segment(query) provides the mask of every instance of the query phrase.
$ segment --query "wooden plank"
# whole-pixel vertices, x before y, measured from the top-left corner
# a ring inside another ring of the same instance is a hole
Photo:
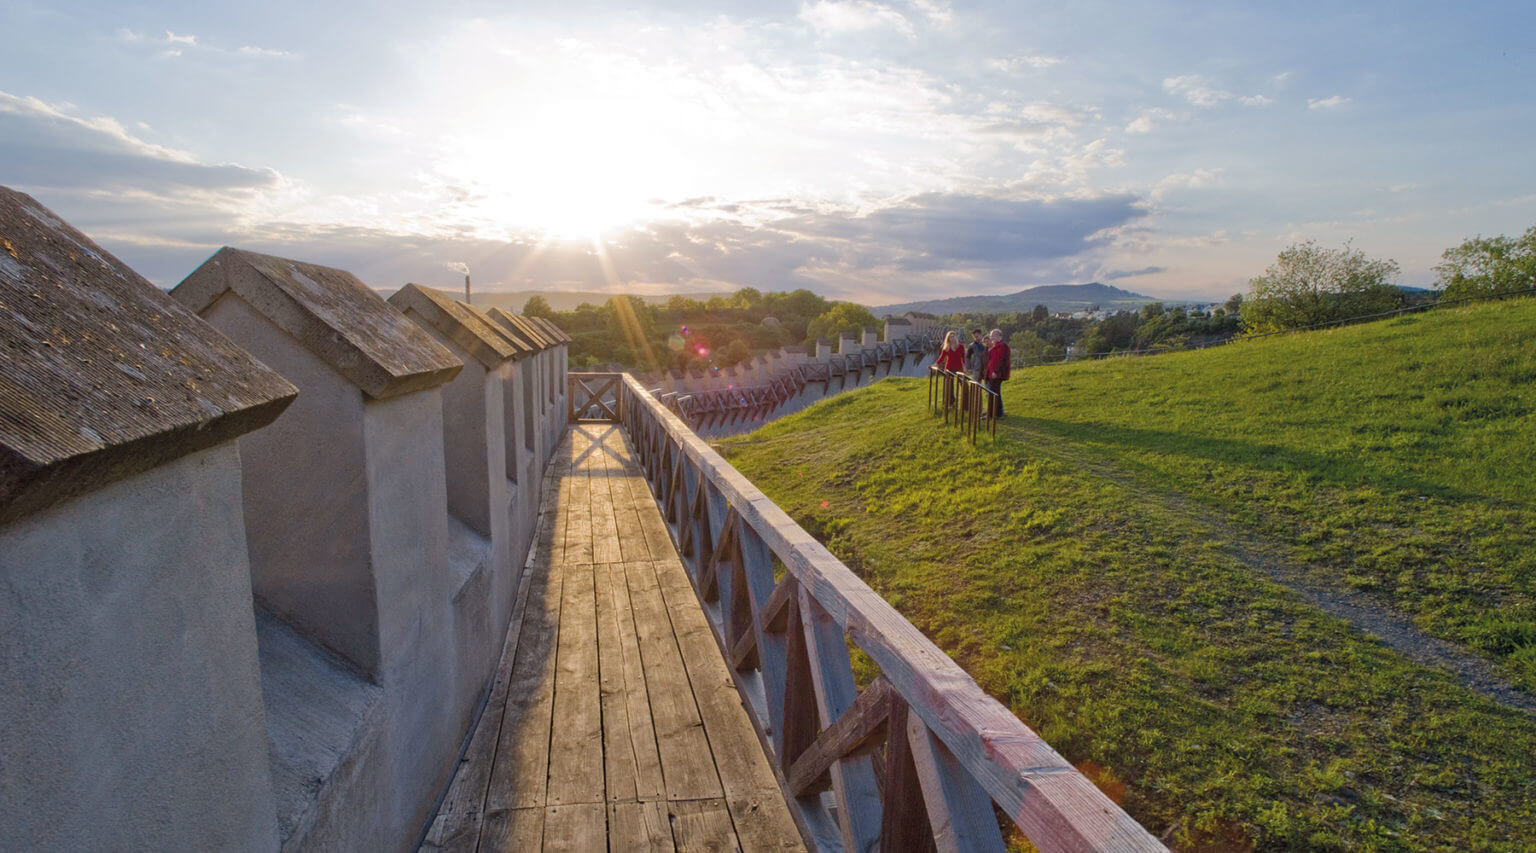
[[[1036,845],[1042,848],[1125,850],[1163,850],[1162,845],[997,701],[984,693],[956,664],[724,460],[673,413],[648,398],[632,377],[626,378],[635,399],[662,428],[688,464],[698,466],[753,531],[759,535],[862,650],[866,651],[909,704],[914,715],[921,718]]]
[[[625,574],[623,566],[606,565],[597,568],[599,634],[598,641],[602,696],[606,791],[609,801],[662,799],[665,793],[658,750]]]
[[[798,594],[790,599],[788,610],[786,639],[787,643],[783,711],[781,719],[782,735],[778,743],[780,767],[787,774],[793,763],[813,742],[820,729],[812,670],[806,636],[803,627]]]
[[[798,598],[802,625],[806,640],[819,719],[834,722],[854,705],[857,695],[847,644],[842,630],[802,585]],[[835,760],[829,768],[838,807],[838,818],[846,850],[872,849],[879,842],[881,806],[873,758],[867,754]]]
[[[617,428],[610,428],[610,432],[600,434],[600,439],[588,460],[592,547],[594,563],[616,563],[622,560],[614,502],[610,484],[610,471],[614,464],[610,454],[620,440]]]
[[[635,618],[638,644],[642,660],[668,800],[704,799],[722,796],[723,792],[672,627],[652,564],[625,564]]]
[[[658,853],[675,850],[667,806],[664,801],[612,803],[609,807],[609,828],[608,849],[616,853],[634,851],[652,851]]]
[[[864,754],[878,746],[885,733],[886,720],[889,712],[891,693],[888,682],[882,676],[877,678],[833,724],[824,729],[812,744],[796,759],[785,778],[790,796],[801,796],[811,791],[825,790],[827,770],[840,759]]]
[[[739,671],[758,668],[761,664],[757,651],[757,635],[750,625],[746,629],[733,644],[730,655],[730,664],[733,669]]]
[[[913,761],[908,738],[908,714],[906,702],[897,697],[890,703],[886,741],[881,842],[881,853],[904,853],[908,851],[928,851],[934,849],[933,833],[928,821],[917,769]]]
[[[544,813],[544,828],[542,846],[543,851],[573,851],[583,853],[607,849],[607,811],[605,803],[595,802],[548,806]]]
[[[656,570],[723,789],[744,849],[792,849],[802,846],[801,838],[780,788],[720,652],[720,648],[679,564],[657,563]]]
[[[479,842],[483,810],[506,704],[507,693],[526,611],[529,589],[533,572],[525,570],[522,574],[512,616],[500,659],[485,705],[438,814],[422,846],[423,850],[473,851]]]
[[[543,842],[544,820],[545,807],[536,807],[490,811],[486,812],[484,829],[478,850],[482,853],[518,853],[539,848]]]
[[[545,471],[540,491],[540,503],[536,522],[534,542],[525,565],[530,566],[547,566],[553,560],[557,542],[563,549],[564,529],[564,519],[560,514],[562,499],[562,485],[569,470],[570,449],[571,439],[568,431]]]
[[[916,716],[908,716],[907,737],[917,777],[920,782],[935,845],[943,853],[958,851],[984,851],[996,853],[1005,849],[990,799],[948,750]]]
[[[673,833],[678,853],[687,853],[691,851],[732,851],[744,849],[738,842],[727,806],[723,799],[678,801],[670,804]]]
[[[596,615],[592,565],[564,566],[563,597],[560,621],[553,707],[554,727],[549,749],[547,804],[553,805],[604,801],[604,765]]]
[[[520,642],[509,685],[491,780],[487,790],[485,814],[544,805],[547,781],[549,737],[555,680],[555,659],[561,601],[561,578],[559,566],[554,566],[534,575],[523,629],[526,640]],[[484,832],[491,833],[489,824]]]

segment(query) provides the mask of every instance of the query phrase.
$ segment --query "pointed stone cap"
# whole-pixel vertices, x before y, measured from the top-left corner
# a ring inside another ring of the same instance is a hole
[[[0,524],[12,520],[186,455],[233,439],[273,421],[297,395],[297,389],[187,309],[28,196],[0,186],[0,349],[5,355],[0,365]]]
[[[541,317],[529,317],[529,319],[536,323],[549,334],[547,335],[552,338],[556,344],[571,342],[573,339],[549,319]]]
[[[535,350],[541,351],[555,345],[554,341],[548,337],[548,333],[528,318],[494,306],[488,312],[492,319],[504,328],[512,331],[531,346]]]
[[[435,329],[474,358],[487,369],[494,369],[515,355],[517,351],[509,341],[477,314],[440,291],[415,284],[408,284],[389,297],[388,302],[402,311],[414,311],[421,321]]]
[[[536,348],[532,346],[520,336],[515,334],[495,319],[487,309],[461,302],[459,304],[474,313],[490,328],[499,335],[514,349],[514,360],[523,358],[536,352]]]
[[[463,368],[459,359],[348,271],[227,247],[216,253],[171,291],[173,298],[200,314],[230,291],[371,397],[382,399],[439,385],[452,379]]]

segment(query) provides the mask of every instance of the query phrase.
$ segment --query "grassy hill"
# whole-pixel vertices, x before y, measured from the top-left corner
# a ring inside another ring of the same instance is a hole
[[[1004,390],[1010,412],[994,441],[972,448],[924,412],[925,383],[898,379],[838,397],[724,445],[730,459],[1054,745],[1174,847],[1232,849],[1530,849],[1536,846],[1536,467],[1536,299],[1455,309],[1335,330],[1242,343],[1216,350],[1019,371]]]

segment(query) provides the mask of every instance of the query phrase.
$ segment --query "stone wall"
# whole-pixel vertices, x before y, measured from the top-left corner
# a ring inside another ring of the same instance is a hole
[[[0,328],[9,358],[0,375],[0,588],[0,792],[0,849],[402,850],[414,847],[449,779],[489,687],[534,531],[543,474],[565,428],[565,347],[570,338],[547,322],[483,312],[412,284],[385,301],[347,272],[226,247],[166,295],[28,197],[0,189]]]

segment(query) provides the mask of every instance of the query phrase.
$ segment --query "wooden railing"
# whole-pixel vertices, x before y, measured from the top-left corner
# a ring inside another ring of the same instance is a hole
[[[931,412],[943,414],[946,424],[953,422],[974,446],[978,432],[984,430],[995,437],[996,432],[997,414],[1001,409],[1001,397],[982,383],[963,373],[949,371],[933,364],[929,369],[928,407]]]
[[[764,748],[776,762],[798,822],[811,845],[824,850],[1002,850],[1003,840],[995,807],[1041,850],[1162,850],[1158,842],[966,673],[629,375],[624,376],[618,411],[726,658]],[[851,666],[849,640],[879,667],[879,675],[860,692]]]
[[[568,387],[569,423],[618,421],[617,409],[622,373],[568,373]]]

